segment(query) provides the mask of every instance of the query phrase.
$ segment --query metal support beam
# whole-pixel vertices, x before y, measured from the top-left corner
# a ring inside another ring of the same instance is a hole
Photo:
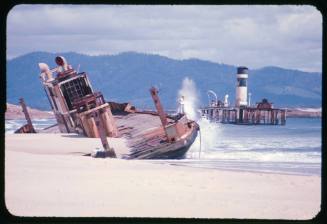
[[[35,129],[34,128],[30,117],[25,103],[23,98],[21,98],[20,97],[19,102],[22,108],[22,110],[24,114],[25,118],[27,122],[28,127],[30,131],[30,133],[36,133]]]
[[[168,123],[166,114],[163,109],[162,105],[158,96],[158,90],[154,87],[153,86],[150,90],[151,95],[153,100],[158,113],[162,124],[164,128],[165,128],[165,127]]]
[[[104,126],[101,119],[100,118],[100,111],[98,110],[96,111],[94,111],[92,115],[93,115],[98,131],[100,139],[107,156],[113,158],[117,158],[116,154],[113,148],[110,147],[108,142]]]

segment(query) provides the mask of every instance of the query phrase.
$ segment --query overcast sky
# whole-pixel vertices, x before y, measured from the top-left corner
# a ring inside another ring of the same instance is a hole
[[[321,72],[322,52],[322,17],[319,11],[311,6],[115,6],[101,5],[93,6],[71,5],[17,5],[9,13],[7,19],[7,58],[13,58],[34,51],[61,52],[72,51],[92,55],[117,54],[121,52],[132,51],[157,54],[176,59],[196,58],[234,65],[245,65],[251,69],[271,65],[308,71],[314,71]]]

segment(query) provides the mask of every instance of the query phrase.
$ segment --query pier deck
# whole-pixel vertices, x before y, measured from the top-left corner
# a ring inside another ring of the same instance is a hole
[[[212,121],[223,123],[237,124],[256,125],[262,124],[269,125],[286,125],[286,109],[263,108],[249,107],[244,107],[236,108],[230,107],[210,106],[208,107],[201,108],[201,112],[202,116]]]

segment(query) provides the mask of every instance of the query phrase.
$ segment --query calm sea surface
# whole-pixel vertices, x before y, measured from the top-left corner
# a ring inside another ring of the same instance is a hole
[[[182,160],[151,160],[150,163],[166,163],[174,165],[200,167],[211,169],[216,169],[257,172],[280,173],[284,173],[298,175],[321,175],[321,119],[313,118],[288,118],[285,126],[267,126],[263,125],[253,126],[212,123],[206,120],[200,120],[201,136],[198,137],[187,154],[187,158]],[[6,120],[5,127],[6,133],[13,133],[16,129],[25,124],[25,120]],[[54,119],[41,119],[32,121],[37,130],[56,123]]]

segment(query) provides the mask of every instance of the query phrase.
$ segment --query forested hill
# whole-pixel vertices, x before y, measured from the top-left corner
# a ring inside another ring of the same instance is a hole
[[[200,103],[205,106],[208,102],[207,90],[214,90],[221,100],[225,94],[229,94],[229,98],[232,104],[235,96],[236,72],[236,66],[217,63],[196,59],[176,60],[161,56],[129,52],[116,55],[96,56],[91,56],[74,53],[59,53],[55,54],[42,52],[34,52],[7,61],[7,102],[17,104],[19,98],[24,97],[26,102],[29,106],[41,109],[50,109],[49,104],[39,78],[38,62],[45,62],[51,67],[55,67],[54,57],[58,55],[63,55],[76,70],[88,72],[93,88],[102,92],[107,100],[122,102],[130,102],[138,107],[147,108],[154,107],[148,90],[153,85],[159,87],[161,100],[167,109],[176,109],[178,91],[181,87],[183,78],[188,77],[195,82],[200,98]],[[258,102],[265,97],[276,106],[289,107],[321,107],[321,74],[298,71],[270,66],[255,70],[249,68],[249,90],[252,94],[252,102]]]

